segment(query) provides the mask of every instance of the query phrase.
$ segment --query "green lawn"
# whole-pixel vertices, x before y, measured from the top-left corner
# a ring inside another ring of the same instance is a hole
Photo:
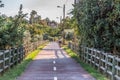
[[[2,76],[0,76],[0,80],[16,80],[16,78],[22,74],[22,71],[23,73],[26,67],[35,57],[42,49],[45,45],[44,43],[43,45],[42,45],[39,47],[37,47],[39,48],[29,54],[22,62],[13,68],[4,73],[4,75]]]
[[[103,75],[101,74],[96,70],[88,64],[85,63],[81,61],[78,55],[73,51],[66,46],[63,46],[63,48],[68,54],[69,55],[73,58],[79,63],[80,63],[81,66],[89,73],[98,80],[110,80],[108,79]]]

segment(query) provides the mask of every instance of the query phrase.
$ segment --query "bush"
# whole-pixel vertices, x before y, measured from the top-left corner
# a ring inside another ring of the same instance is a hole
[[[120,52],[120,23],[119,25],[120,21],[120,4],[119,6],[120,1],[118,0],[83,0],[81,1],[73,7],[75,7],[73,15],[77,18],[78,25],[79,24],[78,28],[79,32],[80,40],[81,43],[80,44],[85,46],[92,47],[99,49],[101,49],[105,51],[114,53],[115,54],[119,54]]]

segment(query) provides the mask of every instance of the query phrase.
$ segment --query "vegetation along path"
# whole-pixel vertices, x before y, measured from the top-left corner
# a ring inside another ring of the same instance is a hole
[[[64,50],[62,50],[56,42],[52,42],[48,44],[36,57],[27,67],[24,73],[19,77],[18,78],[17,80],[95,80],[92,76],[87,73],[78,63],[68,56]]]

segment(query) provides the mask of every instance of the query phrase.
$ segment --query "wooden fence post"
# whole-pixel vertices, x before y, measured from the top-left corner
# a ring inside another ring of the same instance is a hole
[[[3,74],[4,74],[5,62],[5,52],[3,50],[3,67],[2,65],[3,69]]]
[[[102,56],[102,52],[100,52],[99,55],[99,65],[98,70],[100,73],[100,68],[102,64],[101,65],[102,60],[101,62]]]
[[[92,49],[93,51],[93,57],[92,55],[93,59],[92,61],[92,65],[95,69],[95,60],[96,54],[96,50]]]
[[[10,68],[11,64],[10,66],[11,62],[11,49],[9,49],[9,63],[8,67],[10,70]]]
[[[84,60],[84,47],[81,46],[82,50],[81,58],[83,62]]]
[[[115,74],[115,65],[116,65],[115,61],[115,57],[114,55],[113,60],[112,65],[113,63],[112,70],[112,80],[115,80],[115,76],[114,78]]]
[[[91,56],[90,54],[91,61],[90,59],[90,64],[92,67],[92,59],[93,57],[92,56],[93,52],[90,48],[90,52]]]
[[[16,62],[18,65],[19,57],[19,46],[16,50],[16,55],[17,59],[16,57]]]
[[[104,73],[106,76],[107,70],[108,66],[107,68],[108,64],[107,66],[108,60],[108,53],[106,53],[105,58],[105,69]]]
[[[88,48],[86,48],[86,63],[88,63],[88,58],[89,60],[88,53],[89,55],[88,51]]]
[[[3,54],[4,54],[2,50],[0,50],[0,58],[1,56],[0,61],[0,66],[1,64],[0,68],[0,72],[2,75],[3,69]]]
[[[85,57],[86,52],[86,48],[84,48],[84,54],[83,52],[84,56],[84,63],[86,59],[85,60],[86,55]]]

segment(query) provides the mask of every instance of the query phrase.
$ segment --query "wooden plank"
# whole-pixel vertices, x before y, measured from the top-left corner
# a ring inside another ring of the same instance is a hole
[[[107,73],[112,76],[114,74],[112,72],[107,70]]]
[[[98,67],[99,67],[99,64],[96,63],[95,65]]]
[[[10,56],[10,58],[13,58],[13,56]]]
[[[7,65],[3,67],[5,68],[3,69],[6,69],[10,66]]]
[[[120,67],[119,66],[115,66],[116,69],[119,70],[120,70]]]
[[[110,66],[113,66],[113,64],[109,62],[106,63]]]
[[[105,63],[106,61],[107,60],[101,59],[101,61]]]
[[[3,66],[2,67],[4,73],[5,61],[5,54],[3,52]]]
[[[88,61],[91,61],[91,59],[88,59]]]
[[[3,63],[3,60],[0,60],[0,64]]]
[[[96,59],[101,59],[98,57],[96,57]]]
[[[116,57],[115,59],[119,62],[120,62],[120,58]]]
[[[116,75],[115,76],[116,80],[120,80],[120,76]]]
[[[115,57],[111,55],[108,55],[108,59],[109,58],[113,59]]]
[[[5,61],[9,60],[9,57],[8,57],[3,60]]]
[[[105,69],[102,65],[100,68],[101,69],[104,71],[105,71]]]
[[[10,66],[14,65],[12,64],[14,63],[10,63]]]
[[[96,62],[92,61],[93,64]]]
[[[97,50],[96,51],[97,53],[101,53],[101,51]]]
[[[16,51],[17,51],[16,54],[17,54],[16,57],[17,57],[16,59],[17,65],[18,63],[19,54],[18,53],[20,53],[19,50],[21,48],[17,48]]]
[[[10,70],[10,66],[11,58],[11,48],[9,51],[9,68]]]
[[[0,69],[0,74],[3,70],[4,69]]]
[[[95,58],[97,56],[93,55],[91,56]]]
[[[105,65],[105,76],[108,69],[107,62],[108,64],[108,53],[106,53],[105,58],[105,62],[106,60]]]
[[[106,53],[102,52],[101,54],[105,56],[106,56]]]
[[[4,50],[4,54],[5,54],[9,53],[9,50]]]
[[[3,54],[3,52],[0,52],[0,56],[4,55]]]
[[[116,61],[115,60],[115,56],[113,57],[112,66],[112,80],[115,80],[115,76],[114,78],[115,72],[115,67]]]

